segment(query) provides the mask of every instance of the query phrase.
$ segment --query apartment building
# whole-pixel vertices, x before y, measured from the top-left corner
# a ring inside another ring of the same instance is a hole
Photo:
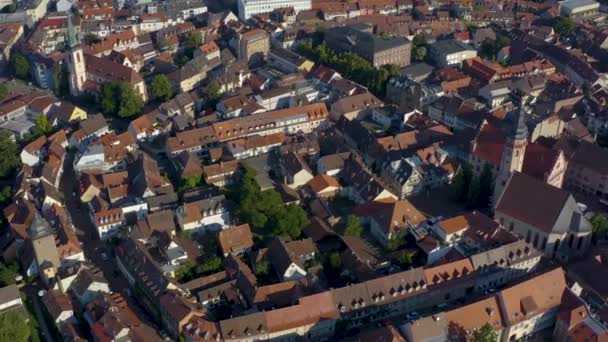
[[[431,60],[433,60],[436,65],[440,67],[451,66],[460,66],[464,60],[478,56],[477,55],[477,51],[470,46],[458,40],[440,40],[430,45],[429,53]]]
[[[251,17],[259,14],[272,12],[276,9],[287,8],[292,7],[296,13],[301,11],[310,10],[312,6],[311,0],[296,0],[292,1],[288,0],[238,0],[238,12],[240,20],[245,21]]]
[[[375,67],[390,64],[402,67],[410,65],[411,43],[407,38],[399,38],[383,39],[374,35],[370,26],[364,25],[351,26],[337,27],[328,30],[325,34],[325,42],[329,48],[338,52],[352,52],[357,54],[369,61]]]

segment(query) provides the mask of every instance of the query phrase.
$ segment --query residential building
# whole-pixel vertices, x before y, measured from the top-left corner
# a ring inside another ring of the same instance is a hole
[[[239,255],[248,251],[253,245],[253,238],[249,224],[244,224],[238,226],[232,227],[219,231],[217,235],[218,244],[225,257],[230,254]]]
[[[0,25],[0,67],[5,67],[8,63],[10,59],[10,53],[13,46],[19,39],[23,33],[23,26],[17,23],[4,23]]]
[[[239,35],[238,46],[239,58],[251,64],[257,64],[264,61],[270,49],[270,37],[266,31],[259,29],[255,29]]]
[[[298,0],[294,1],[284,0],[238,0],[238,11],[239,19],[246,22],[249,18],[258,14],[268,14],[276,9],[287,8],[292,7],[296,14],[302,11],[306,11],[311,9],[311,0]]]
[[[375,239],[384,247],[388,247],[390,241],[404,236],[408,229],[415,227],[426,220],[426,216],[420,212],[408,200],[381,200],[366,203],[358,206],[353,209],[353,215],[364,218],[364,222],[369,222],[370,232]]]
[[[468,45],[465,44],[458,40],[439,40],[429,46],[429,55],[436,65],[440,67],[451,66],[460,66],[464,60],[478,56],[477,55],[477,51]]]
[[[352,52],[357,54],[369,61],[374,67],[378,67],[388,64],[396,65],[401,67],[410,65],[411,43],[408,39],[402,38],[397,38],[383,39],[374,35],[370,27],[362,25],[352,26],[336,27],[328,30],[325,34],[325,41],[330,49],[340,52]]]
[[[305,185],[313,179],[314,175],[307,162],[298,154],[291,152],[282,155],[281,164],[284,177],[284,182],[291,188],[296,189]]]
[[[571,18],[580,18],[593,17],[599,14],[600,5],[597,1],[589,0],[567,0],[559,3],[560,12],[561,14]]]
[[[569,157],[564,183],[565,188],[575,193],[579,193],[593,196],[597,198],[606,200],[608,197],[608,184],[606,183],[608,171],[604,164],[605,157],[608,151],[596,144],[585,141],[581,141],[576,146],[573,152]],[[562,150],[567,153],[566,149]]]
[[[224,195],[221,195],[184,204],[178,208],[177,213],[178,222],[182,230],[203,230],[216,231],[227,228],[231,221],[229,208],[229,204]]]
[[[282,71],[286,73],[297,73],[301,72],[306,73],[310,72],[314,66],[314,62],[311,61],[289,50],[282,48],[272,48],[268,53],[268,60],[269,64]]]

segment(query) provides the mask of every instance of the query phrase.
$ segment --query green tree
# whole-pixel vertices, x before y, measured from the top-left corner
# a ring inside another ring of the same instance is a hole
[[[101,110],[104,114],[113,115],[117,112],[118,104],[118,98],[119,94],[117,94],[117,88],[115,84],[110,82],[102,84],[101,90],[101,94],[100,99]]]
[[[479,329],[475,330],[473,333],[473,342],[496,342],[498,338],[498,335],[490,325],[490,324],[487,323]]]
[[[205,88],[204,92],[205,94],[208,98],[210,102],[215,102],[220,98],[222,94],[221,91],[221,87],[218,81],[216,80],[212,80]]]
[[[65,63],[55,63],[53,69],[53,79],[54,91],[56,95],[60,97],[64,97],[69,95],[69,87],[68,72],[67,67]]]
[[[86,33],[83,39],[84,41],[87,45],[91,45],[96,44],[101,42],[101,41],[100,37],[95,34],[91,33]]]
[[[480,182],[479,178],[476,177],[472,179],[472,180],[468,190],[466,204],[467,208],[471,209],[475,209],[480,200],[481,185]]]
[[[119,83],[111,82],[107,82],[102,85],[100,101],[101,109],[104,114],[111,115],[116,115],[123,118],[131,117],[139,114],[142,112],[144,104],[143,100],[139,94],[128,84],[123,82]]]
[[[398,259],[399,264],[402,266],[408,266],[412,264],[413,262],[413,260],[414,254],[409,252],[405,252],[401,254],[401,255]]]
[[[120,91],[120,102],[119,107],[118,116],[125,118],[131,117],[140,114],[143,110],[144,102],[140,95],[129,85],[125,83],[121,83],[119,87]]]
[[[7,286],[15,283],[15,278],[19,275],[18,270],[19,272],[19,267],[17,263],[14,262],[10,264],[6,265],[5,264],[0,262],[0,285],[3,286]]]
[[[400,232],[399,232],[394,236],[390,239],[388,241],[387,245],[387,249],[390,251],[395,251],[399,249],[406,241],[406,231],[404,230]]]
[[[16,143],[12,139],[10,133],[6,132],[0,132],[0,178],[4,178],[11,174],[14,170],[20,166],[19,148]]]
[[[160,74],[155,76],[151,84],[151,91],[154,98],[159,101],[163,102],[167,101],[173,97],[173,88],[171,83],[167,76],[163,74]]]
[[[0,191],[0,204],[3,204],[10,200],[12,195],[11,187],[7,185],[7,186],[2,187],[2,188]]]
[[[494,180],[492,170],[489,164],[486,164],[482,170],[482,172],[479,177],[479,194],[476,206],[479,209],[483,209],[487,208],[491,206],[491,202],[494,190]]]
[[[200,32],[193,32],[191,33],[190,33],[184,44],[184,55],[188,57],[188,59],[192,59],[193,57],[194,52],[198,47],[202,45],[202,36]]]
[[[559,34],[561,35],[565,35],[569,34],[573,32],[576,26],[572,19],[563,16],[559,16],[559,17],[554,18],[552,24],[553,29]]]
[[[451,187],[451,194],[453,199],[460,202],[465,202],[467,199],[468,192],[473,176],[472,169],[469,163],[464,163],[455,176],[452,182]]]
[[[5,6],[0,10],[1,13],[12,13],[16,12],[17,7],[15,3],[13,1],[12,3]]]
[[[351,214],[347,217],[347,221],[345,226],[344,235],[360,237],[363,231],[363,227],[359,218],[359,217],[355,216]]]
[[[420,33],[413,37],[412,44],[417,47],[422,46],[426,46],[428,43],[428,35],[425,33]]]
[[[175,271],[175,278],[178,282],[182,283],[187,282],[195,278],[196,274],[195,272],[196,270],[196,266],[193,262],[188,260],[177,268]]]
[[[427,55],[427,48],[424,46],[419,46],[414,48],[412,54],[412,58],[416,61],[420,62],[425,60]]]
[[[18,312],[12,311],[0,315],[0,341],[27,342],[30,337],[30,328],[28,324]]]
[[[270,271],[270,263],[265,259],[263,259],[256,263],[254,270],[255,274],[259,276],[264,275],[268,275]]]
[[[301,234],[302,228],[309,224],[309,220],[305,211],[299,205],[293,204],[289,204],[276,212],[272,217],[271,221],[273,234],[294,239],[298,238]]]
[[[333,252],[328,256],[330,266],[335,269],[339,269],[342,265],[342,260],[340,254],[337,252]]]
[[[602,214],[597,213],[591,220],[592,227],[594,235],[598,238],[605,238],[608,234],[608,219]]]
[[[33,129],[33,133],[35,137],[38,137],[44,135],[52,131],[52,127],[48,121],[48,119],[46,115],[42,114],[35,117],[35,126]]]
[[[29,74],[30,66],[28,60],[24,56],[19,53],[13,53],[10,59],[10,69],[13,75],[17,78],[24,80],[29,80]]]
[[[201,184],[203,179],[201,174],[197,175],[193,175],[184,177],[181,179],[181,183],[179,187],[179,191],[183,191],[196,188],[197,187]]]
[[[215,272],[221,269],[222,263],[222,259],[218,257],[212,257],[204,260],[202,264],[198,267],[199,272],[203,274],[207,274],[210,273]]]
[[[301,229],[309,223],[306,212],[296,204],[285,205],[280,194],[274,190],[261,191],[255,180],[255,171],[245,165],[243,175],[240,181],[230,187],[228,195],[237,205],[236,214],[241,222],[248,223],[256,234],[266,237],[273,235],[278,235],[294,239],[301,235]]]
[[[327,47],[325,43],[315,45],[311,42],[305,42],[299,45],[297,49],[298,53],[320,64],[328,65],[348,78],[367,87],[370,91],[378,96],[384,96],[387,81],[399,71],[399,67],[388,65],[384,66],[378,69],[374,68],[369,62],[357,54],[349,52],[345,53],[336,53]]]
[[[0,86],[0,100],[3,100],[8,94],[8,88],[6,84],[5,83],[1,83]]]

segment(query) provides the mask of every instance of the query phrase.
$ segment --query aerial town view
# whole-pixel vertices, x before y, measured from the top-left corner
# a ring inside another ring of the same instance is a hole
[[[218,342],[225,341],[340,342],[608,342],[608,0],[0,0],[0,342]]]

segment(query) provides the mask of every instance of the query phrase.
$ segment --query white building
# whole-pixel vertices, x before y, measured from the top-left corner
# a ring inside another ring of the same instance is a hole
[[[306,10],[310,10],[312,8],[311,4],[311,0],[238,0],[238,6],[239,18],[244,21],[255,15],[262,13],[269,13],[276,9],[289,7],[293,7],[296,13]]]
[[[560,14],[570,17],[591,16],[595,15],[599,13],[600,5],[597,1],[591,0],[567,0],[559,3],[560,5]]]

